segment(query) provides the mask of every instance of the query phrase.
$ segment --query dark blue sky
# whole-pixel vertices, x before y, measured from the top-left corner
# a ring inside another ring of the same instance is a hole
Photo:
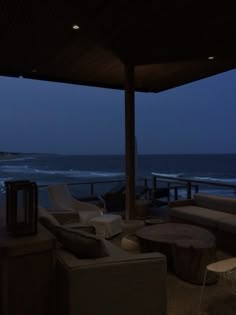
[[[0,77],[0,151],[7,151],[74,154],[124,154],[124,92],[120,91],[30,80]],[[151,93],[136,93],[136,131],[138,146],[139,154],[192,153],[236,153],[236,125],[235,121],[236,105],[236,87],[235,83],[236,71],[235,70],[157,94]]]

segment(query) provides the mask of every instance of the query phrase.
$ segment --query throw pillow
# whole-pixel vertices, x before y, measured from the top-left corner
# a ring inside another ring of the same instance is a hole
[[[56,236],[59,242],[61,242],[64,247],[72,252],[79,258],[86,259],[95,258],[99,258],[104,257],[109,255],[104,243],[102,239],[97,237],[95,235],[87,233],[78,229],[74,230],[69,228],[61,227],[63,226],[57,226],[55,232],[56,232]]]

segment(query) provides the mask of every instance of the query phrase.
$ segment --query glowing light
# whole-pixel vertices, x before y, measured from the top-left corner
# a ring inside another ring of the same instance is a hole
[[[73,27],[74,30],[78,30],[80,27],[78,25],[74,24]]]
[[[216,58],[214,56],[210,56],[209,55],[208,60],[214,60]]]

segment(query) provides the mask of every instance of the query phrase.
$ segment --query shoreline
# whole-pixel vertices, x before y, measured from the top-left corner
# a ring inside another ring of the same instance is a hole
[[[16,160],[28,158],[32,159],[31,158],[30,156],[29,158],[29,155],[22,153],[10,153],[0,152],[0,162],[8,161],[12,160]]]

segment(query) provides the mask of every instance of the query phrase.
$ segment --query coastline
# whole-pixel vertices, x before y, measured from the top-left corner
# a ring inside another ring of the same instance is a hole
[[[7,152],[0,152],[0,162],[3,161],[15,160],[18,159],[16,160],[23,158],[29,157],[28,155],[23,153]]]

